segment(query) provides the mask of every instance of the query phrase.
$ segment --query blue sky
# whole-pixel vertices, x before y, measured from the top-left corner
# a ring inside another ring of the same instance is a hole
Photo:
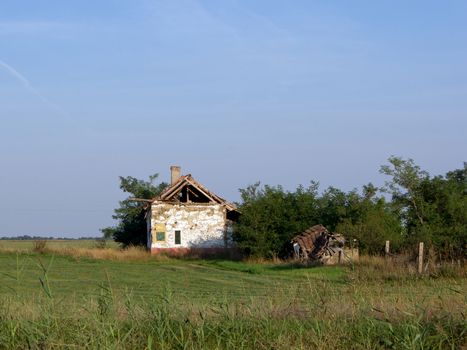
[[[99,234],[99,228],[112,224],[111,214],[122,194],[118,188],[118,175],[144,177],[157,172],[168,181],[170,164],[181,165],[184,173],[189,172],[202,183],[228,200],[239,200],[238,189],[256,181],[284,185],[288,190],[317,179],[323,189],[331,184],[347,191],[371,181],[379,186],[384,180],[377,170],[391,154],[412,158],[433,175],[461,167],[467,150],[467,1],[258,1],[248,0],[203,1],[199,0],[43,1],[1,0],[0,11],[0,236],[30,234],[74,237]]]

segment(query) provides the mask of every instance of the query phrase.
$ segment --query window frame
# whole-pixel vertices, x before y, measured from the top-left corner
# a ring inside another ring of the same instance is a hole
[[[177,245],[181,245],[181,230],[175,230],[174,235],[174,244]],[[178,241],[177,238],[177,233],[178,235]]]
[[[164,231],[156,231],[156,242],[165,242],[166,240],[166,232]],[[163,235],[163,239],[159,239],[159,235]]]

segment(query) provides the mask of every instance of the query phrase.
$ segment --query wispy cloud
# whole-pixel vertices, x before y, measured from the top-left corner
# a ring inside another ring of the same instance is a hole
[[[32,87],[30,83],[26,77],[25,77],[20,73],[12,67],[6,63],[4,61],[0,60],[0,66],[1,66],[8,72],[23,84],[23,86],[27,88],[27,89],[31,89]]]
[[[6,71],[18,81],[23,85],[23,87],[36,96],[46,105],[64,117],[68,117],[67,113],[63,111],[63,109],[56,104],[52,102],[39,92],[30,82],[26,77],[10,65],[0,59],[0,68],[2,68]]]

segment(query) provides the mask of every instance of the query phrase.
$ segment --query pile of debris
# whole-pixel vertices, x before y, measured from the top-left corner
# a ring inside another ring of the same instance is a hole
[[[344,249],[345,238],[340,234],[329,232],[323,225],[315,225],[302,233],[294,237],[291,242],[293,247],[293,253],[297,259],[325,263],[330,260],[334,256],[338,256],[339,261],[342,260],[344,254],[343,247]]]

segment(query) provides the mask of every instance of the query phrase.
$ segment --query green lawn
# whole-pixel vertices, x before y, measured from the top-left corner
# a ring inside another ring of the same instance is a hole
[[[253,297],[266,297],[278,292],[283,292],[311,282],[330,283],[335,288],[341,288],[344,277],[343,267],[325,267],[302,269],[278,265],[252,264],[219,260],[179,260],[159,261],[155,260],[145,261],[117,261],[82,259],[51,255],[2,253],[0,257],[0,294],[14,293],[28,297],[42,293],[40,278],[44,275],[43,267],[48,269],[48,278],[52,292],[56,296],[85,296],[96,292],[102,283],[110,284],[115,293],[131,293],[136,296],[146,297],[153,296],[170,287],[175,296],[202,302],[206,300],[228,297],[237,300]]]
[[[232,300],[241,300],[253,297],[273,297],[279,295],[291,295],[301,289],[318,288],[325,288],[327,295],[347,295],[356,291],[364,292],[368,300],[374,299],[383,300],[397,297],[410,298],[417,295],[421,300],[456,295],[456,290],[467,290],[466,279],[426,279],[418,281],[392,281],[370,280],[363,283],[350,283],[348,277],[351,272],[349,267],[332,266],[301,268],[285,264],[257,264],[224,260],[179,260],[173,259],[166,261],[151,260],[147,261],[120,261],[98,260],[30,253],[24,254],[0,253],[0,291],[3,295],[13,293],[29,297],[43,293],[39,278],[44,276],[44,268],[48,269],[47,277],[53,294],[58,297],[82,296],[91,295],[97,291],[103,283],[110,284],[114,292],[123,294],[130,292],[135,296],[146,297],[153,296],[168,288],[178,297],[193,301],[203,302],[226,297]],[[307,294],[298,294],[299,298],[307,298]]]

